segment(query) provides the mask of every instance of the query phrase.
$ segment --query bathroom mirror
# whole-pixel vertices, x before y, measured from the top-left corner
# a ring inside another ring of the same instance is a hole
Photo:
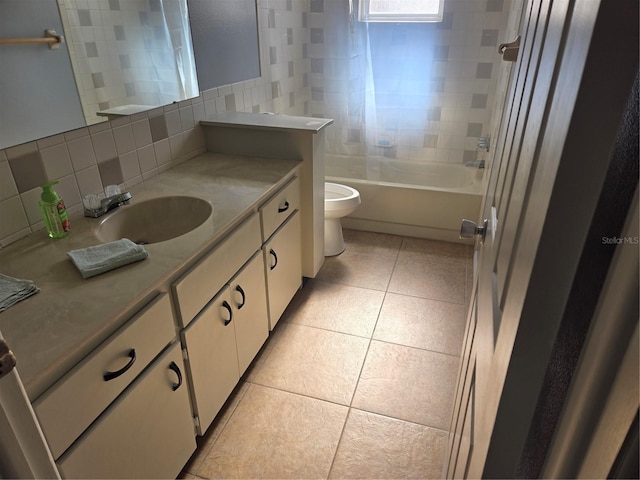
[[[42,45],[0,45],[0,150],[9,147],[104,121],[107,115],[128,114],[197,96],[199,91],[260,77],[257,0],[62,0],[0,0],[0,38],[42,38],[46,29],[52,29],[66,38],[58,50]],[[203,71],[195,69],[196,59]]]
[[[195,58],[198,67],[197,72],[200,89],[204,91],[217,87],[260,77],[260,68],[257,5],[257,0],[187,0],[189,11]]]
[[[45,44],[12,44],[0,46],[0,149],[100,122],[120,110],[130,114],[194,97],[199,94],[186,0],[95,0],[91,2],[71,0],[0,0],[0,39],[42,38],[46,29],[52,29],[66,38],[59,48],[51,49]]]

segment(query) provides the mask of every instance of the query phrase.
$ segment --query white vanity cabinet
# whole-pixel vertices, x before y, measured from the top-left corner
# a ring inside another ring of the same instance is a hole
[[[55,460],[64,478],[174,478],[196,448],[193,424],[187,386],[184,381],[185,370],[180,352],[179,343],[175,342],[175,325],[168,294],[160,294],[134,316],[100,346],[39,398],[34,404],[34,409]]]
[[[235,326],[229,286],[225,286],[182,332],[182,341],[187,353],[187,369],[195,413],[198,419],[196,426],[199,435],[203,435],[240,379],[237,356]]]
[[[184,367],[179,343],[174,343],[146,370],[57,462],[61,475],[65,478],[176,478],[196,447],[187,386],[183,377]]]
[[[259,215],[254,213],[223,240],[196,265],[178,280],[173,287],[182,322],[185,327],[181,334],[187,360],[187,369],[197,426],[198,434],[203,435],[268,336],[268,323],[265,282],[262,258],[260,252],[261,241]]]
[[[289,183],[260,208],[263,240],[264,244],[262,248],[264,260],[265,274],[267,282],[267,292],[269,316],[269,329],[273,329],[293,297],[301,285],[302,280],[301,247],[301,228],[299,208],[300,201],[299,180],[295,176]]]
[[[56,460],[109,405],[175,337],[175,327],[168,294],[161,294],[153,300],[86,358],[42,395],[34,404],[34,409],[53,455]]]

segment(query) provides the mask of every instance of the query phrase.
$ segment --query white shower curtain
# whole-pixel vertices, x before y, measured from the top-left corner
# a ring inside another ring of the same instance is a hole
[[[399,159],[420,162],[422,158],[425,134],[429,126],[429,108],[434,100],[431,91],[434,87],[430,70],[433,63],[433,48],[430,42],[436,27],[432,24],[405,23],[399,24],[358,22],[356,12],[349,12],[349,2],[345,0],[341,14],[335,14],[324,25],[324,73],[316,90],[323,90],[325,115],[335,120],[334,134],[328,137],[327,149],[329,170],[333,168],[332,162],[341,162],[340,169],[350,171],[355,178],[380,180],[380,172],[390,160]]]

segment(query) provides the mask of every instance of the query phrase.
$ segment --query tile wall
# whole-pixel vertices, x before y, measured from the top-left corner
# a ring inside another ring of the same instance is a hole
[[[0,151],[0,249],[33,232],[44,234],[38,203],[41,191],[39,185],[47,181],[58,180],[56,188],[71,214],[80,214],[82,210],[81,198],[89,193],[99,194],[107,184],[119,184],[127,188],[205,151],[205,138],[198,122],[208,114],[227,111],[274,112],[295,115],[308,114],[308,90],[306,80],[309,70],[309,61],[306,54],[309,35],[307,24],[309,0],[258,0],[262,66],[262,77],[202,92],[197,98],[114,121],[101,123],[5,149]]]

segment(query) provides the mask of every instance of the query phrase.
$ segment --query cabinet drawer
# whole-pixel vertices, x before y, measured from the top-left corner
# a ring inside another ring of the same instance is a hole
[[[184,377],[184,367],[179,343],[175,343],[143,373],[63,456],[57,463],[63,478],[175,478],[196,448],[195,435],[187,387]]]
[[[261,217],[262,229],[262,238],[263,242],[268,240],[269,238],[284,221],[296,210],[300,208],[299,178],[294,177],[277,193],[259,209]]]
[[[181,277],[172,287],[177,301],[181,325],[185,327],[238,270],[260,247],[260,227],[258,215],[254,214],[220,243],[200,262]]]
[[[73,442],[136,377],[175,336],[175,328],[168,295],[162,293],[115,333],[98,348],[40,397],[34,404],[34,408],[54,458],[58,458]]]

